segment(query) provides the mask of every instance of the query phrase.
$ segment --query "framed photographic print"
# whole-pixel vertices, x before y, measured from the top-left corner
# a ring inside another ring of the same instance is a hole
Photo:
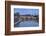
[[[5,17],[6,15],[5,20],[5,34],[8,35],[12,35],[25,34],[31,34],[40,33],[44,33],[45,31],[45,10],[44,3],[40,3],[32,2],[26,2],[14,1],[5,1]]]

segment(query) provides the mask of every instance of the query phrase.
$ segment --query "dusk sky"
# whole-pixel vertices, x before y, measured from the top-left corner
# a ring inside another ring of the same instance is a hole
[[[21,15],[26,15],[27,14],[34,15],[38,15],[39,13],[39,9],[31,9],[19,8],[14,8],[14,12],[15,11],[14,13],[17,13],[17,12]]]

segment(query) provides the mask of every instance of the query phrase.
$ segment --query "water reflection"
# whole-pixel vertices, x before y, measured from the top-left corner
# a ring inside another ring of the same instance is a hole
[[[39,26],[39,22],[36,21],[38,20],[30,20],[26,21],[23,21],[19,23],[14,25],[16,27],[38,27]]]

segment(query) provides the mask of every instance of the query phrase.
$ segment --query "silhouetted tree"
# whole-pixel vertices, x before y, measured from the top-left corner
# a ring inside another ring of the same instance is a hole
[[[15,13],[14,16],[18,17],[16,18],[14,18],[14,22],[20,21],[19,20],[20,14],[19,13]]]

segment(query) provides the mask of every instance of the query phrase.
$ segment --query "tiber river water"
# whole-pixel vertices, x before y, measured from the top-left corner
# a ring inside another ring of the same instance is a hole
[[[23,21],[18,24],[14,25],[14,27],[38,27],[39,26],[39,22],[36,21],[38,20],[31,20],[27,21]]]

